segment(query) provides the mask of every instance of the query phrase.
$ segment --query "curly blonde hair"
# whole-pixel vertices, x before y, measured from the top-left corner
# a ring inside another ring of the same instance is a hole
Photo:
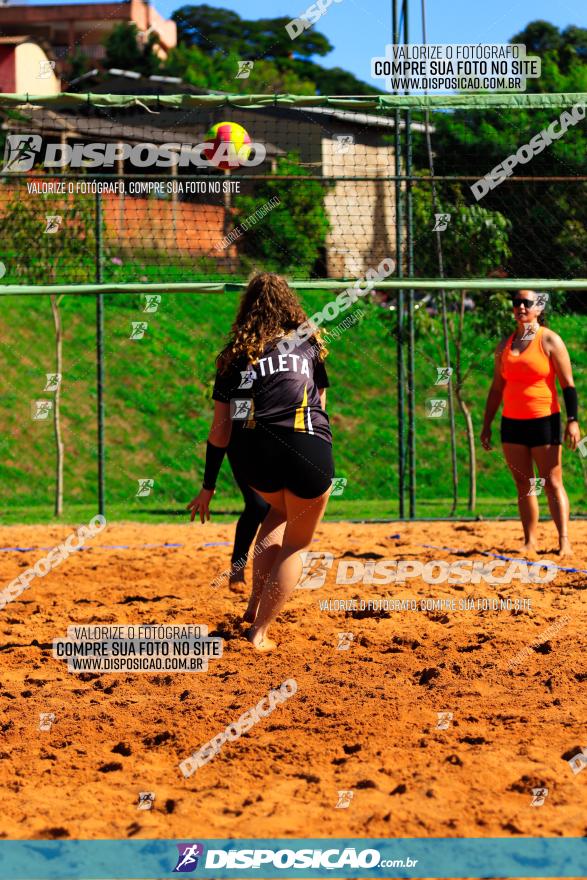
[[[283,277],[273,273],[259,273],[251,279],[241,298],[239,309],[232,327],[228,342],[217,357],[216,364],[221,373],[227,373],[237,360],[245,355],[248,363],[255,363],[262,355],[267,344],[295,330],[308,319],[296,296]],[[318,356],[321,361],[326,357],[327,351],[320,332],[317,328],[308,341],[314,344]]]

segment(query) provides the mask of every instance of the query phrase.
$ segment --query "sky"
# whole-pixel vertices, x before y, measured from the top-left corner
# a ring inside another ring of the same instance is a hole
[[[426,0],[427,30],[428,43],[506,43],[532,20],[543,19],[563,28],[570,24],[587,27],[587,3],[582,0],[478,0]],[[314,27],[325,35],[335,48],[329,55],[314,60],[326,67],[341,67],[378,88],[382,88],[382,80],[371,80],[371,57],[385,56],[385,45],[391,42],[391,0],[335,0]],[[287,16],[292,18],[300,16],[314,0],[206,0],[191,0],[195,6],[204,1],[209,6],[230,9],[249,19]],[[422,33],[420,0],[410,0],[410,42],[421,42]],[[189,4],[190,0],[156,0],[152,3],[160,13],[168,17],[180,6]]]

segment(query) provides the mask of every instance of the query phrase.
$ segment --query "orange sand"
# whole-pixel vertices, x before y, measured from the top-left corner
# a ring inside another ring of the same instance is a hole
[[[0,612],[2,635],[2,836],[9,838],[153,838],[274,837],[581,836],[586,834],[585,796],[587,772],[574,775],[565,759],[587,743],[585,684],[585,574],[560,574],[550,585],[425,585],[419,579],[404,586],[336,585],[332,570],[320,590],[297,590],[272,633],[281,646],[273,655],[257,655],[241,637],[237,620],[245,605],[245,588],[209,585],[229,562],[230,546],[202,547],[207,542],[232,540],[234,525],[114,525],[91,541],[91,549],[74,555]],[[72,624],[202,623],[224,638],[224,653],[205,673],[73,674],[51,654],[50,644]],[[457,559],[447,552],[423,549],[424,543],[461,547],[476,559],[479,551],[515,552],[520,530],[516,523],[323,524],[311,549],[332,552],[336,558]],[[521,597],[531,600],[531,611],[369,612],[348,613],[320,611],[319,599],[358,597]],[[297,680],[298,693],[186,780],[177,765],[288,677]],[[52,546],[67,537],[70,527],[0,527],[0,546]],[[36,549],[26,553],[0,552],[0,582],[2,586],[46,553]],[[565,615],[571,619],[558,634],[511,671],[507,661]],[[576,557],[565,564],[587,569],[587,523],[572,524]],[[137,810],[138,791],[155,792],[154,810]],[[549,788],[545,805],[530,807],[532,787]],[[349,809],[335,809],[338,790],[355,791]],[[51,732],[38,731],[40,712],[56,713]],[[355,634],[350,650],[337,650],[339,631]],[[436,729],[439,711],[454,713],[449,730]],[[544,550],[555,545],[551,523],[542,526]],[[184,547],[140,549],[137,544],[183,543]],[[133,544],[130,550],[100,549],[105,544]]]

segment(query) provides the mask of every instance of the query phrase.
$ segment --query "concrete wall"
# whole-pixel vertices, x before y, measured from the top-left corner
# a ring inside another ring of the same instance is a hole
[[[54,95],[60,93],[60,81],[53,71],[46,73],[43,78],[38,78],[42,65],[45,70],[48,63],[47,56],[41,47],[34,43],[27,42],[15,46],[16,70],[16,92],[22,94]]]
[[[344,152],[340,152],[339,142],[330,138],[324,138],[322,142],[324,175],[339,177],[372,177],[374,180],[358,181],[350,180],[336,181],[332,189],[328,190],[325,201],[332,226],[327,239],[327,269],[329,277],[359,278],[371,267],[375,268],[384,257],[395,258],[395,188],[393,182],[376,179],[393,173],[394,163],[394,152],[389,145],[380,146],[358,142],[344,147]]]

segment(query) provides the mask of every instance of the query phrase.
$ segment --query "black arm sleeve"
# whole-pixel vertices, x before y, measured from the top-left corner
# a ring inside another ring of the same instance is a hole
[[[207,440],[205,467],[203,483],[203,489],[212,490],[216,488],[216,482],[226,451],[226,447],[216,447]]]
[[[563,389],[563,396],[567,415],[567,419],[578,419],[578,397],[576,389],[574,386],[569,386]]]
[[[330,386],[325,366],[323,361],[317,360],[314,366],[314,381],[317,388],[321,390]]]
[[[222,374],[217,370],[212,396],[212,399],[220,402],[229,403],[234,389],[234,375],[230,375]]]

